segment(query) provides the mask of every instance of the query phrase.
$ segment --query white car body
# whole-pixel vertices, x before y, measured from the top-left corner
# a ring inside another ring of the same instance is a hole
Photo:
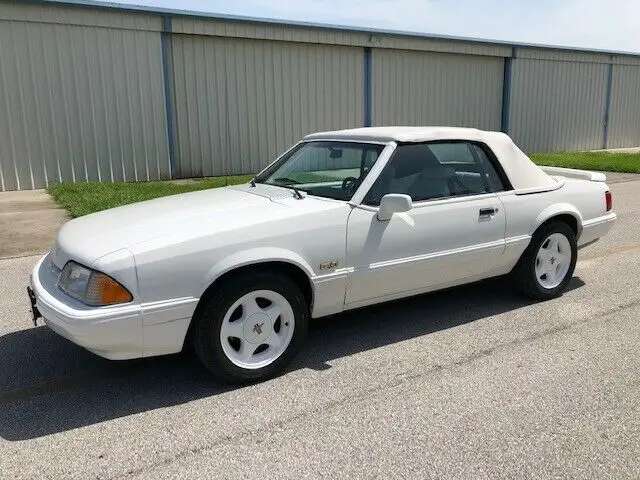
[[[302,141],[334,140],[376,143],[386,145],[370,172],[349,202],[306,195],[299,200],[290,189],[266,185],[241,185],[172,196],[116,208],[69,221],[61,228],[52,250],[39,261],[33,271],[31,282],[39,312],[54,331],[99,355],[111,359],[125,359],[174,353],[181,350],[192,318],[202,294],[226,273],[248,265],[272,262],[284,263],[303,275],[312,294],[312,318],[510,273],[530,241],[533,233],[544,221],[562,214],[576,220],[578,246],[584,246],[607,234],[617,216],[605,208],[604,193],[607,189],[603,174],[564,169],[542,169],[533,164],[505,134],[471,129],[436,127],[383,127],[320,133],[307,136]],[[377,220],[378,208],[362,205],[362,200],[399,143],[422,142],[445,139],[466,140],[484,143],[494,152],[513,188],[501,192],[414,202],[410,211],[394,214],[389,221]],[[111,276],[132,292],[133,302],[122,305],[92,308],[70,297],[56,287],[59,271],[71,260]],[[484,218],[477,215],[484,208],[494,213]]]

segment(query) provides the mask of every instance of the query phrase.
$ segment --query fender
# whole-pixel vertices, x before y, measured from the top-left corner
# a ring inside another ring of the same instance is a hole
[[[268,262],[277,261],[288,263],[296,266],[300,268],[306,273],[310,280],[316,275],[310,265],[298,254],[289,250],[276,247],[261,247],[234,253],[215,263],[212,268],[208,271],[202,282],[200,296],[217,279],[226,273],[237,268],[249,265]],[[311,281],[312,286],[314,281]]]
[[[530,232],[531,235],[538,229],[540,225],[552,217],[564,214],[572,215],[577,221],[577,233],[576,238],[579,238],[582,232],[583,224],[583,219],[576,207],[568,203],[557,203],[549,206],[542,210],[538,215],[536,219],[533,223]]]

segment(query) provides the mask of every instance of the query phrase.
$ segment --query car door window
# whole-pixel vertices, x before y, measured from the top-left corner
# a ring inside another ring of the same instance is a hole
[[[483,148],[470,142],[439,142],[427,144],[414,144],[398,145],[393,156],[385,167],[365,198],[364,203],[368,205],[377,206],[384,195],[391,193],[408,194],[414,202],[456,196],[475,195],[504,190],[501,179]]]
[[[475,154],[487,178],[490,189],[494,192],[503,191],[507,189],[503,176],[500,175],[484,148],[477,144],[473,144],[472,147]]]

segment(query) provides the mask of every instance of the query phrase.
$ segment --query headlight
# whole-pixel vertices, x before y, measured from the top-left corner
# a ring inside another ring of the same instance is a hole
[[[85,267],[70,260],[62,270],[58,280],[58,288],[74,298],[90,306],[104,306],[130,302],[133,298],[130,292],[118,282],[105,274]]]

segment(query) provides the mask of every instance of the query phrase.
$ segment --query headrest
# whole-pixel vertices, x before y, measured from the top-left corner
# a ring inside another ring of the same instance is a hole
[[[391,163],[394,169],[394,173],[395,178],[400,178],[428,171],[432,174],[439,174],[436,172],[443,172],[442,175],[445,176],[444,172],[449,170],[441,164],[427,146],[418,144],[413,145],[403,145],[399,147]]]

